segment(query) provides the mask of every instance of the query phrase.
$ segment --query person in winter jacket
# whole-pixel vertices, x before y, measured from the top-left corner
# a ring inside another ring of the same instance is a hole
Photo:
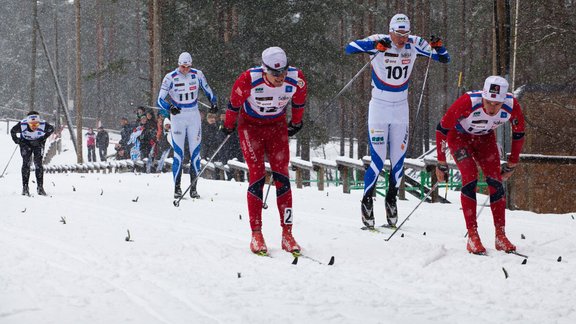
[[[141,156],[139,157],[143,160],[146,159],[146,172],[150,174],[153,160],[155,155],[154,155],[156,143],[157,129],[157,124],[155,116],[152,113],[148,112],[141,119],[141,123],[144,127],[140,136],[139,135]]]
[[[121,127],[120,131],[121,139],[120,138],[119,144],[122,148],[123,150],[128,151],[129,148],[127,143],[130,139],[130,136],[135,126],[130,124],[127,118],[123,117],[120,122]]]
[[[162,131],[159,135],[157,145],[159,158],[157,167],[156,172],[161,173],[166,159],[172,154],[173,154],[172,143],[171,128],[171,124],[170,119],[166,117],[162,122],[163,128],[162,126]]]
[[[37,188],[38,195],[46,195],[43,185],[43,173],[44,173],[42,161],[44,152],[45,143],[47,139],[54,131],[54,127],[41,119],[39,113],[35,111],[30,111],[25,118],[12,127],[11,132],[11,136],[14,142],[19,145],[21,155],[23,159],[22,170],[21,168],[23,186],[22,195],[29,196],[29,183],[31,159],[33,155]],[[20,133],[20,137],[16,136]]]
[[[88,151],[87,150],[88,156],[88,161],[91,162],[96,162],[96,155],[95,151],[96,145],[96,134],[93,129],[94,128],[89,128],[87,133],[85,134],[86,138],[86,143]]]
[[[107,151],[107,150],[109,143],[109,135],[107,131],[103,128],[103,126],[98,127],[98,132],[96,136],[96,145],[99,151],[100,160],[102,161],[106,161]]]

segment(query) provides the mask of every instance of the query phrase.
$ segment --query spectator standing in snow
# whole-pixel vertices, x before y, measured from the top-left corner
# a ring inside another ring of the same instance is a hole
[[[477,231],[476,208],[476,188],[478,177],[478,165],[482,170],[489,188],[490,203],[495,229],[495,248],[507,252],[512,252],[517,249],[508,239],[505,234],[505,209],[506,203],[505,192],[502,182],[507,180],[513,173],[519,161],[519,155],[523,147],[525,124],[523,114],[519,103],[508,90],[508,82],[500,76],[490,76],[485,81],[483,90],[467,92],[455,101],[445,114],[437,126],[436,137],[438,164],[436,170],[438,181],[443,182],[447,180],[448,167],[446,162],[445,149],[447,145],[462,176],[461,203],[468,233],[467,250],[472,253],[483,254],[487,251],[483,246]],[[500,167],[499,151],[494,130],[508,121],[512,124],[512,150],[507,162]]]
[[[94,128],[89,128],[87,133],[85,134],[86,136],[86,141],[88,158],[88,162],[96,162],[96,155],[95,151],[96,145],[96,134],[93,129]]]
[[[449,63],[450,57],[440,38],[433,36],[430,44],[424,39],[418,36],[410,35],[410,22],[407,16],[403,14],[397,14],[391,18],[389,26],[389,34],[377,34],[349,43],[346,48],[346,54],[367,53],[371,55],[372,77],[372,97],[369,105],[368,128],[371,156],[372,161],[364,176],[364,192],[361,204],[362,221],[367,228],[373,228],[375,223],[372,198],[374,193],[378,176],[383,167],[387,152],[387,144],[390,149],[390,157],[392,168],[389,179],[389,187],[386,195],[385,204],[388,225],[395,227],[398,217],[396,200],[398,190],[403,173],[403,165],[408,142],[409,128],[408,85],[414,64],[418,56],[430,57],[435,60],[444,63]]]
[[[39,113],[35,111],[30,111],[25,118],[12,127],[11,132],[11,136],[14,142],[19,145],[21,154],[23,161],[21,171],[23,188],[22,195],[29,196],[29,187],[30,167],[32,155],[35,168],[35,173],[37,185],[37,194],[46,196],[43,186],[43,166],[42,162],[43,158],[45,143],[47,139],[54,131],[54,127],[48,123],[40,119]],[[16,136],[20,133],[20,137]]]
[[[142,160],[147,159],[146,172],[149,173],[151,166],[151,161],[153,158],[153,152],[156,141],[156,121],[147,117],[146,115],[142,115],[140,121],[141,119],[141,128],[142,126],[141,134],[137,137],[140,144],[140,159]]]
[[[303,126],[302,119],[307,93],[306,81],[302,71],[289,65],[285,52],[279,47],[269,47],[262,52],[262,66],[249,69],[240,75],[233,86],[222,132],[233,134],[238,118],[238,131],[242,150],[249,169],[249,184],[247,199],[252,235],[250,246],[252,253],[263,254],[267,253],[267,247],[261,230],[262,222],[263,189],[266,175],[264,159],[267,155],[271,167],[276,188],[277,203],[282,229],[282,248],[287,251],[297,253],[300,249],[292,234],[293,219],[292,200],[288,170],[289,156],[288,137],[297,133]],[[292,107],[292,120],[287,124],[286,113],[289,102]]]
[[[150,173],[152,168],[153,161],[155,157],[156,145],[157,140],[158,126],[155,113],[151,108],[145,112],[146,121],[143,132],[140,137],[141,143],[141,157],[143,160],[146,159],[146,173]]]
[[[107,131],[103,128],[103,126],[98,127],[98,132],[96,136],[96,147],[97,145],[99,151],[100,161],[106,162],[107,158],[107,150],[109,143],[109,135]]]
[[[140,138],[143,133],[145,129],[145,125],[147,121],[146,115],[140,115],[140,121],[139,125],[133,128],[130,138],[127,144],[130,149],[130,158],[134,161],[142,159],[141,152],[141,147],[142,143]]]
[[[160,156],[158,161],[157,170],[158,173],[162,172],[163,167],[165,162],[165,159],[168,158],[173,150],[171,145],[172,141],[171,132],[171,123],[169,118],[165,117],[163,120],[163,127],[162,131],[158,140],[158,155]]]
[[[120,132],[121,138],[119,142],[119,143],[123,150],[127,151],[129,149],[127,144],[130,139],[130,136],[134,127],[133,125],[130,125],[127,118],[123,117],[120,122],[121,127]]]
[[[217,115],[213,113],[208,113],[206,116],[206,122],[203,126],[202,131],[202,156],[208,158],[212,156],[216,150],[223,140],[223,134],[219,131],[219,127],[216,121]],[[219,152],[215,157],[212,162],[221,162],[222,152]],[[216,171],[216,180],[220,180],[220,173]]]
[[[212,104],[211,110],[217,110],[217,98],[210,87],[206,78],[201,70],[192,68],[192,56],[187,52],[182,52],[179,57],[177,68],[164,77],[158,97],[157,106],[171,114],[171,124],[174,149],[173,177],[175,186],[174,197],[179,199],[183,194],[180,186],[181,170],[184,158],[185,140],[188,139],[190,160],[190,177],[191,181],[190,196],[194,198],[199,198],[197,191],[196,178],[200,170],[201,119],[198,107],[198,98],[200,88]]]

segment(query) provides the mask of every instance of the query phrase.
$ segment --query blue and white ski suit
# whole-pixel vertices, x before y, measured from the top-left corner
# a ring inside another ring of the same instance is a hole
[[[446,49],[442,47],[437,50],[431,48],[426,40],[418,36],[410,35],[403,47],[399,48],[394,44],[384,52],[380,52],[375,48],[377,40],[386,39],[391,41],[389,35],[381,34],[376,34],[349,43],[346,48],[346,54],[367,53],[371,55],[372,96],[369,106],[368,131],[372,161],[370,167],[365,174],[364,182],[365,188],[364,194],[372,190],[386,159],[387,144],[390,148],[390,159],[392,168],[390,186],[397,188],[403,175],[403,165],[409,138],[409,122],[408,89],[409,81],[417,56],[430,57],[434,60],[445,63],[449,62],[450,57]]]
[[[174,182],[180,173],[184,154],[184,145],[186,137],[188,137],[189,151],[191,164],[190,173],[192,176],[192,169],[197,176],[200,170],[201,119],[201,116],[198,109],[198,99],[199,89],[202,89],[204,93],[211,103],[215,105],[218,100],[209,85],[202,71],[196,69],[192,69],[185,75],[180,72],[178,68],[169,73],[164,77],[158,97],[157,105],[161,108],[169,112],[171,105],[181,109],[180,113],[176,115],[171,114],[171,122],[172,142],[174,150],[174,161],[172,167]]]

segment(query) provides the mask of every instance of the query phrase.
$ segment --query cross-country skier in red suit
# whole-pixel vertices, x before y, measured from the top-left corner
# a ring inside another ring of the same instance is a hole
[[[249,170],[249,184],[247,199],[252,235],[250,246],[252,253],[263,254],[267,253],[267,248],[261,231],[262,223],[263,188],[265,184],[265,154],[270,164],[276,189],[277,203],[282,229],[282,248],[289,252],[300,252],[300,247],[292,236],[293,215],[292,210],[292,197],[289,180],[288,167],[290,155],[288,137],[297,133],[303,126],[302,120],[307,93],[306,81],[302,71],[289,65],[285,52],[280,47],[270,47],[262,52],[262,66],[249,69],[240,75],[233,86],[224,124],[222,131],[228,134],[233,133],[237,120],[239,137],[242,151]],[[291,102],[291,121],[287,123],[286,110]]]
[[[500,76],[490,76],[485,81],[483,90],[467,92],[455,101],[443,117],[437,127],[436,136],[438,163],[436,171],[438,181],[442,182],[446,181],[448,169],[444,149],[446,142],[462,176],[461,202],[468,233],[467,251],[477,254],[483,254],[487,251],[483,246],[477,231],[476,210],[476,188],[478,173],[477,165],[482,169],[489,187],[490,203],[495,229],[495,248],[507,252],[512,252],[517,249],[508,239],[505,234],[505,192],[501,181],[506,181],[512,174],[519,160],[519,155],[523,146],[525,126],[522,110],[518,102],[508,90],[508,82]],[[512,129],[512,142],[511,153],[506,164],[500,165],[500,159],[494,130],[506,122],[510,121]]]

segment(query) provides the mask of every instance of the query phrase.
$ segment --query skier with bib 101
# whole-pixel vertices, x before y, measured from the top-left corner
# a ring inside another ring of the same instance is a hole
[[[423,56],[446,64],[450,61],[450,57],[440,38],[432,35],[430,44],[422,37],[411,35],[410,21],[405,14],[397,14],[391,18],[389,26],[389,34],[376,34],[349,43],[346,48],[346,54],[366,53],[371,55],[372,91],[372,97],[369,106],[368,129],[371,157],[371,164],[364,176],[364,192],[361,204],[362,220],[365,226],[370,229],[374,227],[373,196],[378,176],[383,167],[389,145],[391,165],[391,171],[389,177],[389,187],[386,195],[385,204],[388,226],[395,226],[398,218],[396,199],[398,190],[403,173],[403,165],[409,139],[409,123],[408,86],[414,64],[418,56]]]

